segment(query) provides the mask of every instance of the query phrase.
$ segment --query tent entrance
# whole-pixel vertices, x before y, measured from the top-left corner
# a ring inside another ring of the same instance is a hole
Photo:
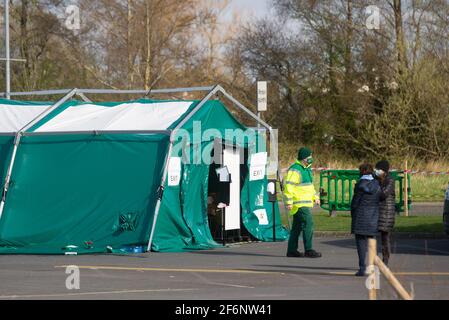
[[[208,192],[208,218],[210,231],[215,241],[221,243],[224,236],[227,243],[247,241],[251,240],[250,234],[246,229],[242,221],[241,196],[245,180],[248,174],[248,169],[246,164],[248,159],[248,150],[238,148],[234,146],[226,145],[222,145],[222,156],[215,159],[214,157],[215,147],[212,156],[216,161],[210,165],[209,171]],[[228,168],[231,175],[231,182],[229,199],[230,201],[229,207],[225,209],[224,219],[221,211],[218,207],[223,191],[220,187],[219,178],[216,172],[218,168],[222,167],[221,163]],[[223,233],[223,223],[225,227]]]

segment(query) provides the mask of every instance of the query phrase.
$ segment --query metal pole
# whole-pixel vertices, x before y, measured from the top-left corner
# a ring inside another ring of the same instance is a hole
[[[221,210],[221,217],[222,225],[221,223],[222,229],[222,241],[223,247],[226,247],[226,207],[222,207]],[[222,150],[221,159],[221,166],[224,167],[224,154],[226,146],[227,145],[223,146],[222,147],[221,152]],[[232,182],[231,177],[229,177],[229,181]],[[230,184],[229,187],[230,189]]]
[[[286,203],[284,191],[283,178],[278,166],[277,172],[277,176],[279,181],[281,192],[281,196],[284,207],[284,211],[287,219],[288,226],[288,230],[291,231],[292,225],[291,227],[290,215],[286,205]]]
[[[226,236],[225,215],[225,208],[221,208],[221,212],[222,230],[222,241],[223,247],[226,247]]]
[[[72,98],[76,93],[78,89],[73,89],[72,91],[52,106],[48,108],[42,113],[24,127],[17,132],[14,142],[14,146],[5,181],[3,192],[0,204],[0,219],[3,213],[7,193],[9,188],[11,177],[12,171],[14,166],[17,153],[23,133],[29,129],[50,113],[56,109],[68,100]]]
[[[83,99],[84,102],[88,103],[92,103],[92,102],[85,94],[78,92],[77,95],[82,99]]]
[[[140,94],[145,94],[149,91],[143,90],[128,90],[106,89],[78,89],[77,93],[80,94]],[[183,88],[161,89],[155,89],[151,91],[151,94],[166,94],[173,93],[196,92],[209,92],[215,88],[213,87],[194,87],[190,88]],[[19,92],[10,92],[10,96],[28,96],[57,95],[69,93],[70,89],[58,89],[56,90],[43,90],[39,91]],[[27,61],[23,59],[10,59],[10,61],[20,60],[21,61]],[[6,92],[1,92],[0,96],[6,96]]]
[[[237,100],[232,96],[225,91],[221,86],[217,86],[220,92],[228,99],[249,115],[255,120],[263,126],[269,130],[270,134],[272,134],[273,128],[267,124],[267,123]]]
[[[272,209],[273,225],[273,242],[276,242],[276,221],[275,206],[275,202],[272,202]]]
[[[406,159],[405,164],[405,168],[404,175],[405,179],[404,184],[404,191],[403,189],[404,195],[404,212],[406,217],[410,216],[409,215],[408,204],[408,191],[409,187],[408,174],[408,162]]]
[[[4,2],[5,18],[4,16],[5,22],[5,39],[6,69],[6,97],[9,101],[10,97],[11,88],[10,81],[10,47],[9,16],[9,0],[5,0]]]

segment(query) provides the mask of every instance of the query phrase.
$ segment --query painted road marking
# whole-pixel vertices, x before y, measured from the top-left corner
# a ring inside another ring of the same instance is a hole
[[[97,295],[112,294],[118,294],[139,293],[162,292],[183,292],[196,291],[200,289],[149,289],[147,290],[131,290],[111,291],[95,292],[73,293],[49,294],[25,295],[20,295],[0,296],[0,299],[16,299],[25,298],[23,299],[32,298],[49,298],[54,297],[77,296]]]
[[[79,269],[102,270],[129,271],[142,271],[165,272],[179,272],[214,273],[221,273],[244,274],[272,274],[283,275],[288,274],[290,270],[286,270],[285,272],[271,271],[244,270],[234,269],[184,269],[162,268],[129,267],[109,266],[78,266]],[[401,276],[449,276],[449,272],[394,272],[394,275]],[[326,272],[322,271],[324,272],[319,272],[320,275],[339,275],[343,276],[354,275],[356,271],[352,272]],[[306,272],[301,275],[316,275],[312,271],[311,273]],[[66,268],[69,266],[55,266],[55,268]],[[297,270],[302,270],[299,266]]]
[[[395,272],[394,275],[399,276],[449,276],[449,272]],[[354,275],[354,273],[352,272],[330,272],[327,274],[332,275]]]
[[[209,273],[232,273],[237,274],[235,273],[242,274],[276,274],[283,275],[286,273],[277,272],[250,270],[226,269],[183,269],[161,268],[155,268],[133,267],[126,267],[104,266],[76,266],[80,269],[103,270],[133,271],[143,271],[166,272],[186,272]],[[55,266],[55,268],[66,268],[69,266]]]

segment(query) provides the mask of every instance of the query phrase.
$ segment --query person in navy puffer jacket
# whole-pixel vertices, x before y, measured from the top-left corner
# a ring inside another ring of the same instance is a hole
[[[356,274],[356,276],[366,276],[366,262],[368,243],[368,238],[374,238],[378,232],[379,210],[379,204],[381,200],[382,194],[379,182],[374,178],[373,174],[374,170],[372,164],[362,164],[359,169],[361,178],[357,184],[355,185],[354,194],[351,205],[352,228],[351,232],[355,235],[357,248],[359,259],[359,270]]]

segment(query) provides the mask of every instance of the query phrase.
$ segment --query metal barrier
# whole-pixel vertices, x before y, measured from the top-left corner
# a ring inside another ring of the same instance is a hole
[[[338,212],[351,210],[351,204],[355,184],[360,180],[359,170],[326,170],[321,172],[320,177],[320,191],[321,209],[328,211],[333,218]],[[412,197],[410,185],[411,175],[407,174],[403,171],[393,171],[389,173],[395,181],[396,197],[396,212],[399,213],[405,212],[404,187],[405,177],[406,175],[408,180],[407,191],[407,195],[408,209],[411,210],[412,201]]]

